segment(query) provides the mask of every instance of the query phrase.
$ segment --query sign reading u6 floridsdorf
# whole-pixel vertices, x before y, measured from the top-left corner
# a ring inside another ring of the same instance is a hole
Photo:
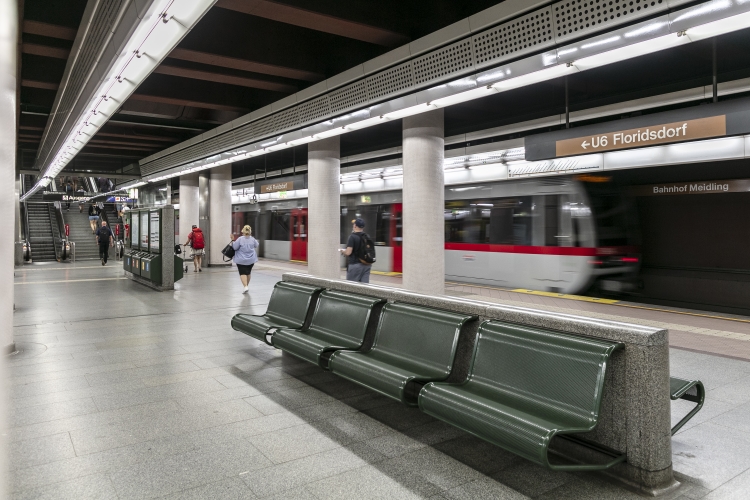
[[[556,153],[558,157],[649,146],[676,142],[726,136],[726,115],[712,117],[689,120],[591,135],[556,141]]]
[[[737,98],[720,102],[649,114],[566,129],[525,137],[525,159],[529,161],[548,160],[558,158],[661,145],[723,137],[750,134],[750,98]]]

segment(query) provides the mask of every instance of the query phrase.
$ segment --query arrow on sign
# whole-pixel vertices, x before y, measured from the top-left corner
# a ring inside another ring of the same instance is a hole
[[[590,144],[586,141],[584,141],[581,145],[581,146],[583,149],[587,149],[587,148],[589,145]]]

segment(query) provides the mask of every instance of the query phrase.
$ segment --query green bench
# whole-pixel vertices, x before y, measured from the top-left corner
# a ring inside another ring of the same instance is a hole
[[[369,326],[373,320],[377,320],[378,313],[386,300],[334,291],[323,291],[318,299],[310,326],[304,329],[294,329],[284,328],[276,330],[271,337],[272,345],[302,359],[317,364],[326,370],[328,357],[333,351],[356,350],[362,347]]]
[[[701,381],[693,380],[687,380],[675,377],[670,377],[670,396],[671,400],[681,399],[695,403],[697,405],[671,429],[671,435],[673,435],[681,428],[702,408],[705,397],[705,390]]]
[[[429,383],[419,392],[418,404],[423,412],[536,463],[557,470],[598,470],[608,468],[625,460],[625,455],[566,435],[591,431],[597,424],[603,393],[606,367],[611,354],[623,344],[569,335],[541,329],[487,320],[479,328],[467,380],[460,384]],[[552,464],[549,460],[550,443],[555,436],[565,437],[610,455],[608,463],[564,465]]]
[[[275,329],[286,328],[298,329],[304,326],[311,304],[322,288],[289,282],[278,282],[275,286],[268,305],[266,313],[262,315],[237,314],[232,318],[231,323],[232,328],[254,338],[270,344],[268,337]]]
[[[465,325],[478,317],[400,303],[389,303],[383,307],[372,348],[364,352],[336,351],[331,355],[328,366],[333,373],[411,406],[417,406],[417,394],[425,382],[446,380],[452,369],[460,332]]]

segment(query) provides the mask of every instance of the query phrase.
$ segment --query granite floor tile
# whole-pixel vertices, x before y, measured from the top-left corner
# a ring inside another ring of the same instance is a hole
[[[709,489],[714,489],[750,468],[750,438],[746,432],[732,429],[709,422],[694,427],[675,436],[672,441],[673,459],[673,468],[677,471],[698,481],[705,487]]]
[[[166,500],[248,500],[257,498],[243,481],[238,477],[232,477],[190,489],[180,491],[160,498]]]
[[[273,495],[328,477],[382,460],[383,456],[361,444],[357,443],[347,447],[341,447],[325,452],[273,466],[259,471],[254,471],[240,476],[243,480],[257,496],[261,498]]]
[[[103,474],[97,474],[74,479],[55,484],[38,488],[25,490],[19,492],[13,493],[11,498],[14,500],[54,500],[65,499],[88,500],[118,500],[117,494],[109,478]]]
[[[429,498],[440,492],[438,488],[410,474],[404,474],[394,475],[383,472],[376,466],[365,466],[342,473],[310,484],[306,486],[317,498],[335,500],[346,500],[354,498],[381,500],[401,499],[406,500],[415,500]]]
[[[316,426],[308,424],[298,426],[249,437],[247,440],[273,462],[277,464],[294,460],[337,448],[348,442],[346,441],[341,442],[331,437],[325,432],[321,432]]]
[[[321,497],[316,496],[305,487],[298,487],[275,494],[270,496],[262,497],[265,500],[321,500]]]
[[[524,495],[504,484],[490,478],[483,478],[454,487],[442,494],[445,498],[459,500],[469,499],[476,500],[526,500],[532,497]]]
[[[750,491],[750,470],[746,470],[746,471],[736,476],[709,493],[705,496],[705,500],[746,500]]]
[[[75,456],[75,452],[71,440],[70,436],[67,432],[59,433],[59,434],[21,441],[11,443],[8,450],[9,456],[9,466],[11,470],[19,469],[31,466],[55,461]]]
[[[17,408],[10,411],[9,416],[9,425],[12,427],[19,427],[47,421],[67,418],[100,411],[92,398],[84,398],[70,401],[57,402],[21,408]]]
[[[559,487],[573,480],[574,476],[568,474],[560,471],[553,471],[524,460],[520,460],[517,464],[502,470],[492,476],[492,479],[520,493],[529,497],[536,497],[542,494]]]

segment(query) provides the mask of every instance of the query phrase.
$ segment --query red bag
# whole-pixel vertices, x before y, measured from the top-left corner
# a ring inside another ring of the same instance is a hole
[[[204,236],[200,228],[193,229],[192,238],[192,248],[197,250],[198,249],[202,249],[205,247],[205,243]]]

